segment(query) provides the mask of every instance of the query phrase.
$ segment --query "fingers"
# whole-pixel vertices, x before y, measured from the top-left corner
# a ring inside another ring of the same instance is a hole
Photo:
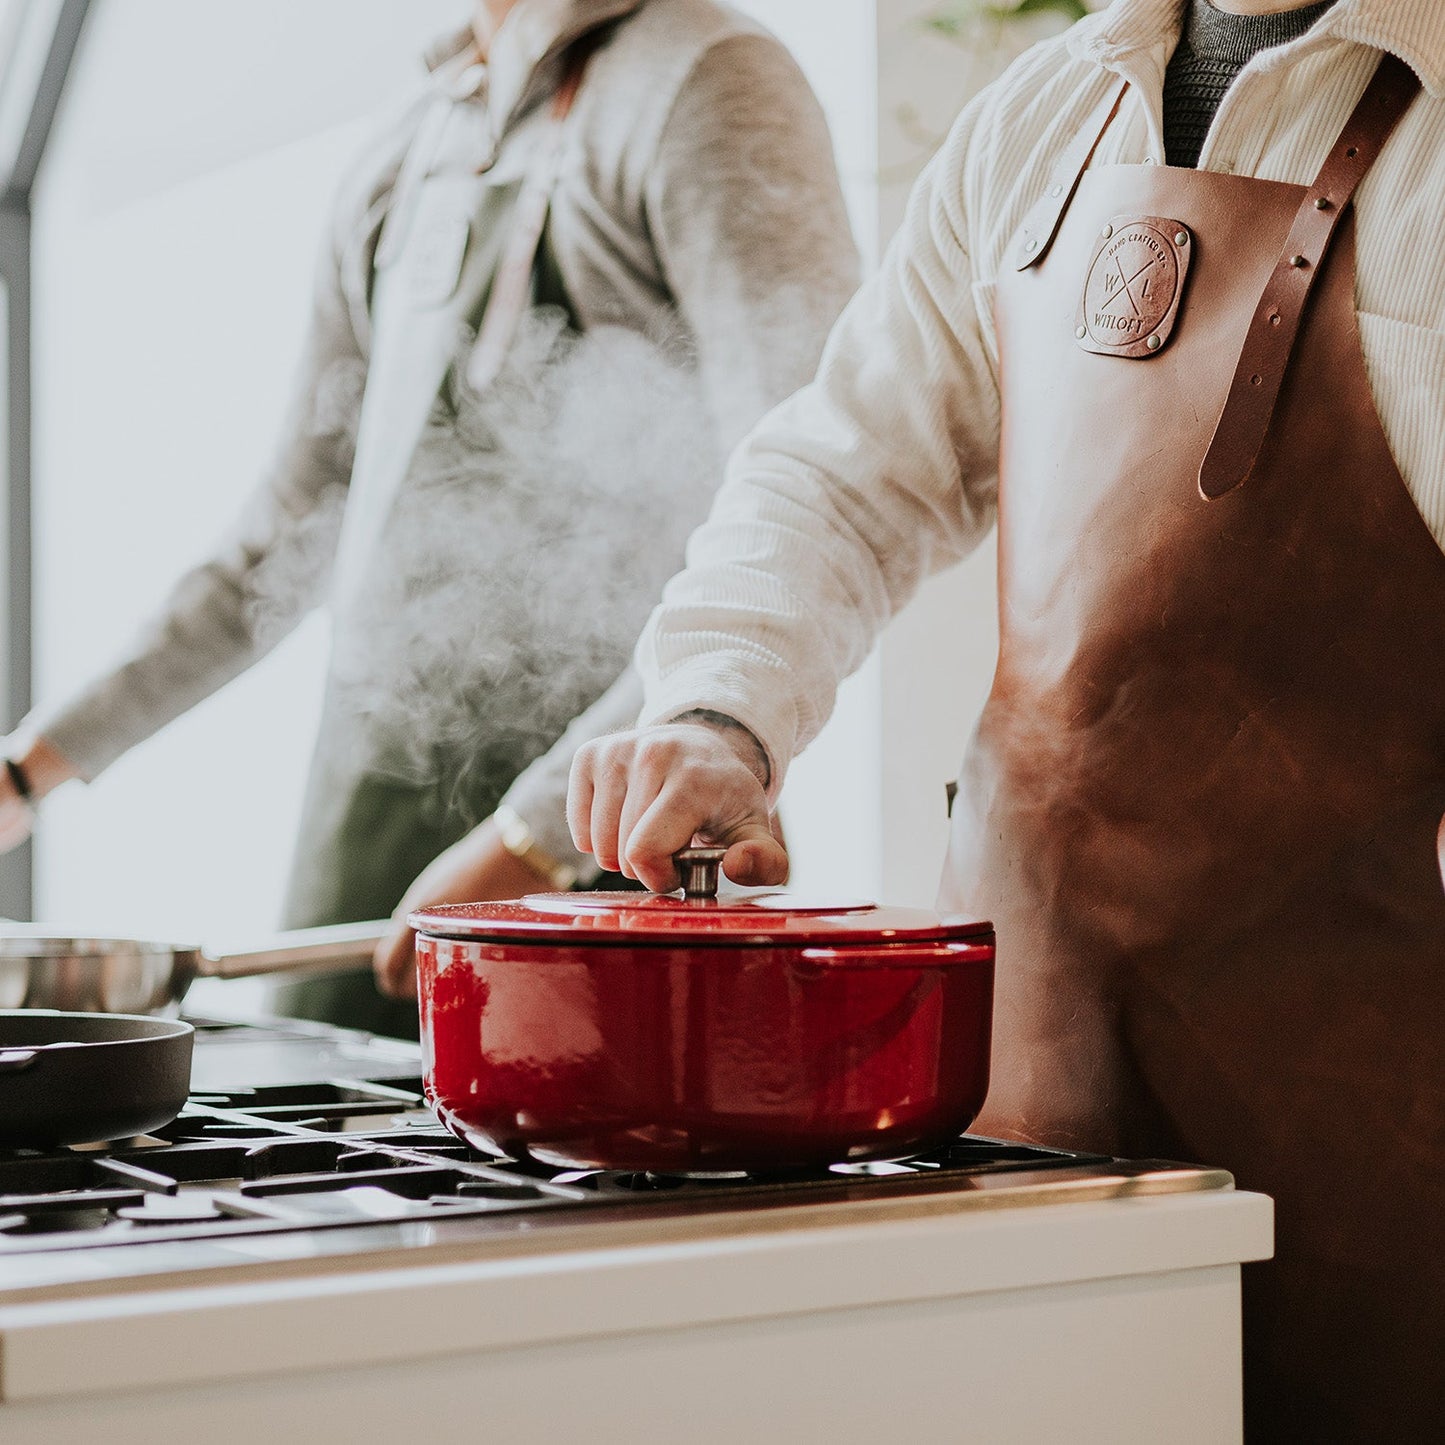
[[[728,849],[721,868],[728,879],[742,886],[778,886],[786,882],[789,870],[788,856],[770,830],[765,802],[760,794],[738,815],[695,823],[696,811],[678,803],[681,789],[665,789],[630,832],[623,857],[624,870],[654,891],[663,892],[677,888],[679,880],[674,859],[677,852],[691,845],[695,836]]]
[[[570,771],[567,798],[567,820],[574,844],[580,852],[593,853],[590,822],[593,797],[593,780],[598,744],[589,743],[582,746],[574,756]]]
[[[707,724],[688,722],[621,733],[586,745],[574,759],[569,800],[569,821],[577,847],[591,851],[604,868],[627,874],[655,891],[669,891],[679,884],[672,856],[698,837],[730,848],[723,870],[734,882],[773,886],[787,880],[787,852],[772,831],[765,789],[733,739]]]
[[[592,797],[589,824],[592,852],[601,866],[610,871],[625,871],[620,850],[620,828],[623,810],[628,798],[631,782],[627,750],[614,747],[600,751],[592,778]]]
[[[682,804],[668,786],[686,772],[688,763],[671,738],[642,737],[633,752],[631,771],[623,781],[624,794],[617,826],[617,849],[620,870],[657,892],[677,886],[676,872],[670,856],[690,844],[698,824],[694,809]],[[669,838],[679,839],[670,849],[666,844]],[[641,827],[640,847],[633,843]],[[688,799],[696,806],[698,798]]]
[[[414,934],[404,921],[414,912],[446,904],[516,899],[550,886],[550,879],[508,849],[495,819],[488,819],[431,862],[408,888],[372,958],[377,985],[382,992],[401,999],[416,997],[416,968]]]
[[[632,875],[626,859],[625,841],[637,820],[655,798],[659,780],[665,774],[643,734],[629,733],[587,744],[574,758],[568,803],[569,825],[578,848],[592,853],[604,869]]]
[[[691,843],[701,824],[694,808],[690,808],[678,796],[676,787],[663,790],[641,814],[629,833],[621,870],[655,892],[667,892],[677,887],[679,882],[673,855]]]

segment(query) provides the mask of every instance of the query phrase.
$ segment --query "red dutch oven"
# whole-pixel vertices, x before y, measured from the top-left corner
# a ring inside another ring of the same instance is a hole
[[[425,1094],[446,1127],[483,1151],[571,1167],[694,1173],[773,1170],[906,1156],[966,1131],[983,1104],[988,1082],[995,948],[991,924],[865,904],[816,906],[783,892],[716,897],[720,849],[695,848],[678,855],[686,890],[675,894],[569,893],[534,895],[515,902],[444,906],[415,913]]]

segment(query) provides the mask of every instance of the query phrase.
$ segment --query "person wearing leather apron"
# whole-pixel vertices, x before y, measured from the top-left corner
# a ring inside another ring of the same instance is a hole
[[[1362,313],[1410,257],[1396,226],[1443,225],[1445,11],[1356,0],[1311,6],[1295,35],[1245,70],[1237,106],[1222,105],[1208,144],[1242,136],[1255,78],[1271,80],[1252,115],[1257,174],[1159,163],[1158,140],[1185,130],[1168,90],[1202,23],[1162,0],[1127,0],[1026,60],[975,107],[919,191],[928,231],[969,249],[997,223],[998,247],[977,246],[991,338],[922,242],[921,219],[839,325],[819,379],[743,449],[721,501],[732,535],[700,533],[643,645],[650,728],[584,747],[574,767],[571,816],[576,841],[655,888],[670,884],[669,854],[694,834],[732,845],[724,867],[739,881],[776,882],[786,864],[760,827],[786,761],[826,712],[815,662],[826,625],[840,674],[928,567],[922,541],[911,554],[898,518],[948,494],[911,481],[909,467],[952,469],[954,519],[913,529],[956,556],[981,530],[958,504],[989,425],[935,392],[913,416],[876,370],[921,355],[963,388],[974,356],[996,388],[1000,653],[994,683],[960,773],[942,907],[996,921],[999,958],[993,1085],[979,1131],[1109,1154],[1218,1163],[1277,1201],[1277,1258],[1245,1270],[1246,1436],[1257,1441],[1407,1441],[1435,1434],[1445,1405],[1445,1268],[1437,1245],[1445,1209],[1445,508],[1426,517],[1445,459],[1405,416],[1440,430],[1445,374],[1420,359],[1445,360],[1439,312],[1399,332]],[[855,598],[845,647],[829,587],[766,526],[781,491],[842,525],[815,524],[811,540]],[[801,603],[744,627],[732,557],[783,577]],[[839,415],[879,450],[860,463],[833,448]],[[1272,127],[1307,138],[1290,176],[1265,141]],[[767,650],[768,675],[741,679],[735,660],[745,635]],[[865,547],[838,544],[863,495],[873,516]],[[994,161],[1031,125],[1037,150],[1015,171]],[[682,656],[687,635],[715,625],[723,639]],[[765,469],[784,450],[803,465],[778,483]],[[731,722],[670,721],[702,707]],[[982,226],[966,209],[978,197],[995,202]],[[1431,295],[1423,266],[1408,294]]]
[[[88,778],[261,657],[322,597],[308,575],[330,572],[333,654],[284,915],[287,927],[387,918],[419,904],[496,897],[589,881],[592,862],[573,849],[563,813],[567,770],[576,742],[634,719],[641,691],[625,671],[636,635],[717,483],[724,448],[812,372],[828,329],[857,282],[857,262],[823,114],[794,60],[768,31],[712,0],[479,0],[471,27],[437,47],[425,93],[370,147],[342,186],[317,291],[315,323],[280,461],[222,551],[186,577],[131,655],[82,694],[29,719],[0,784],[0,847],[28,830],[27,806],[68,776]],[[416,1034],[415,1002],[384,998],[365,974],[287,985],[275,1000],[280,1010],[385,1033]],[[413,976],[410,934],[398,920],[377,958],[383,983],[402,995]],[[687,481],[642,453],[652,432],[690,455]],[[614,460],[586,455],[589,436],[622,449]]]

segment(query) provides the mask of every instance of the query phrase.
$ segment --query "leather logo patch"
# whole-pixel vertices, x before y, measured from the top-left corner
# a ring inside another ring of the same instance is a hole
[[[1158,354],[1167,344],[1174,329],[1194,243],[1189,229],[1178,221],[1154,216],[1118,216],[1103,228],[1088,269],[1076,323],[1076,338],[1083,349],[1096,354],[1145,359]]]

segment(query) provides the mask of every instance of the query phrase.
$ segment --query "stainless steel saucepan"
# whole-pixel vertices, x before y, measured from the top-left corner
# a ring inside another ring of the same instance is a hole
[[[145,1014],[172,1011],[195,978],[240,978],[291,972],[334,973],[367,967],[387,925],[379,921],[281,933],[261,947],[236,952],[136,940],[64,937],[42,927],[18,923],[0,923],[0,1010],[27,1008],[93,1013]]]

